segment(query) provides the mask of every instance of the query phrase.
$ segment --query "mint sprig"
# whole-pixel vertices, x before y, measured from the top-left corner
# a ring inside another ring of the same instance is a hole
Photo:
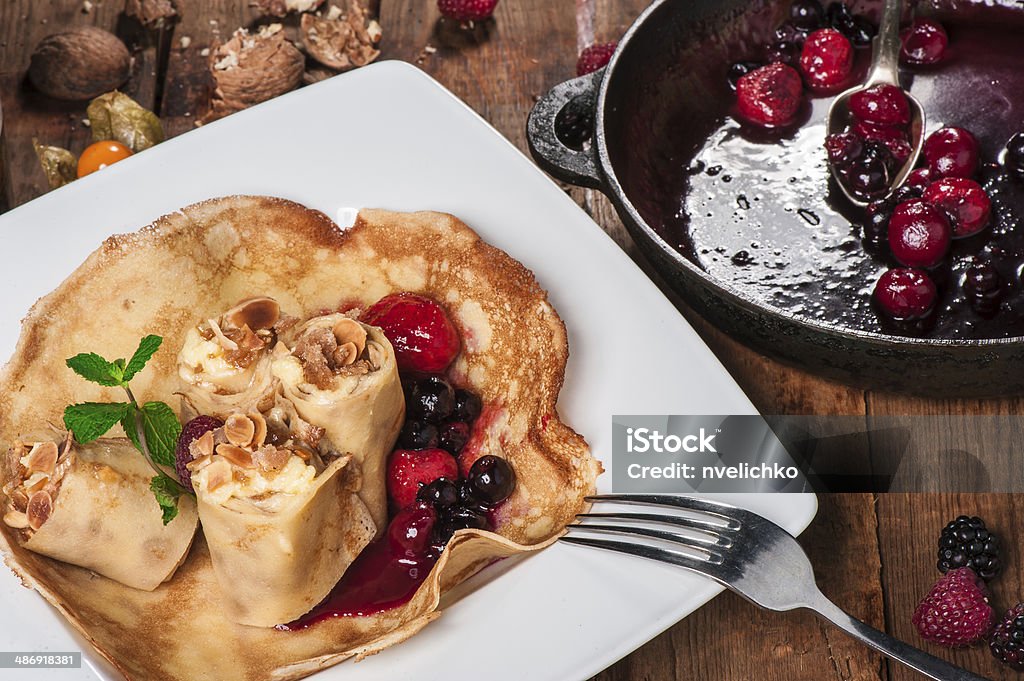
[[[149,486],[161,508],[165,526],[178,514],[177,503],[179,496],[188,491],[160,467],[173,467],[175,463],[175,447],[181,431],[181,424],[171,408],[163,402],[148,402],[140,406],[129,386],[129,381],[142,370],[162,344],[161,336],[149,335],[141,340],[139,346],[129,360],[121,359],[110,361],[95,353],[82,353],[66,360],[66,365],[86,380],[108,387],[122,387],[127,394],[128,402],[106,403],[89,402],[70,405],[64,410],[64,424],[69,431],[73,432],[77,441],[83,444],[93,441],[106,433],[119,422],[126,434],[156,473]]]

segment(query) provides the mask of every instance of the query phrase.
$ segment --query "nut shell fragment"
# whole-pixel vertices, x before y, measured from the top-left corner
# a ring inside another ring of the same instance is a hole
[[[48,36],[39,42],[32,54],[28,74],[29,80],[41,93],[57,99],[75,101],[90,99],[115,89],[126,81],[130,75],[131,57],[124,43],[110,32],[94,27],[81,27]]]
[[[170,0],[127,0],[125,7],[125,14],[136,19],[143,25],[149,27],[159,27],[176,18],[178,14],[174,2]]]
[[[26,514],[29,527],[34,530],[38,530],[49,518],[53,509],[53,504],[52,499],[49,493],[45,491],[38,491],[31,496],[28,503]]]
[[[251,5],[259,10],[262,14],[281,18],[285,16],[290,12],[307,12],[316,10],[323,4],[324,0],[254,0]]]

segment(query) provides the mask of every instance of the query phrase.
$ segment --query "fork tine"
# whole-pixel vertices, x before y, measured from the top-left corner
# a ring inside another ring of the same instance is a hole
[[[623,513],[585,513],[577,514],[577,518],[583,519],[596,518],[623,520],[633,520],[653,522],[686,528],[702,534],[717,537],[722,537],[718,532],[733,529],[721,526],[721,524],[697,517],[691,517],[642,513],[621,512]]]
[[[597,533],[611,533],[655,538],[683,546],[704,555],[714,562],[721,562],[723,556],[709,549],[714,548],[729,548],[732,542],[728,538],[711,535],[698,538],[685,536],[666,531],[651,528],[622,525],[612,525],[591,523],[566,526],[566,530],[576,530],[589,531]]]
[[[680,567],[712,579],[728,587],[729,585],[720,577],[717,568],[721,565],[704,560],[697,559],[680,552],[643,544],[602,539],[563,536],[558,540],[561,542],[602,549],[650,559]]]
[[[607,501],[611,502],[665,506],[704,513],[724,521],[727,529],[738,530],[742,524],[742,520],[749,512],[743,510],[727,504],[706,499],[688,496],[659,494],[608,494],[604,495],[593,495],[586,497],[586,501],[595,502]]]

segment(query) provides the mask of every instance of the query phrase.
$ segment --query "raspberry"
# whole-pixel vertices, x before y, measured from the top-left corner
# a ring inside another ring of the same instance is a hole
[[[933,309],[937,295],[936,286],[926,273],[918,269],[896,268],[884,273],[876,284],[874,291],[875,300],[884,313],[891,318],[898,320],[920,319],[926,317]]]
[[[849,40],[841,33],[835,29],[827,28],[817,30],[810,34],[804,44],[800,59],[800,65],[810,87],[815,90],[830,91],[842,85],[849,78],[853,64],[853,48]]]
[[[443,308],[434,300],[412,293],[404,292],[387,296],[373,305],[364,313],[362,321],[381,328],[384,334],[393,345],[399,369],[424,373],[442,373],[460,351],[460,338]]]
[[[991,636],[989,643],[990,650],[994,657],[1017,671],[1024,671],[1024,603],[1020,603],[1008,610],[1001,622],[997,625]]]
[[[192,454],[190,448],[192,443],[207,432],[224,426],[223,421],[212,416],[200,415],[186,423],[179,436],[175,451],[175,469],[179,480],[190,492],[194,491],[191,481],[191,471],[185,466],[192,461]]]
[[[393,508],[398,510],[405,509],[415,501],[420,488],[442,478],[452,481],[458,480],[459,476],[458,464],[451,454],[441,449],[432,448],[420,450],[397,449],[391,455],[388,464],[386,484]]]
[[[451,19],[459,21],[481,21],[491,17],[499,0],[438,0],[437,5],[442,15]]]
[[[617,42],[611,42],[593,44],[584,49],[579,56],[576,67],[576,72],[578,77],[594,72],[605,66],[611,58],[617,46]]]
[[[992,628],[995,623],[995,614],[990,604],[984,583],[971,568],[964,567],[952,571],[939,579],[914,612],[912,620],[920,635],[926,640],[947,647],[961,647],[973,644],[982,639]]]
[[[741,77],[737,83],[737,108],[740,115],[749,122],[766,127],[782,126],[792,122],[798,112],[802,99],[802,82],[796,70],[789,66],[779,63],[773,63],[755,70]]]
[[[961,238],[971,236],[982,230],[988,223],[991,210],[991,202],[988,195],[976,181],[958,177],[947,177],[930,184],[924,192],[922,199],[943,209],[953,217],[952,225],[954,238]]]
[[[997,537],[989,532],[983,520],[976,517],[960,516],[948,523],[941,533],[938,545],[938,569],[944,574],[950,570],[970,566],[983,580],[989,581],[1000,572],[999,549],[999,542]]]
[[[397,513],[391,521],[387,530],[388,541],[393,552],[408,559],[413,559],[424,556],[429,548],[434,526],[437,520],[437,513],[433,505],[428,502],[421,501],[410,505]]]

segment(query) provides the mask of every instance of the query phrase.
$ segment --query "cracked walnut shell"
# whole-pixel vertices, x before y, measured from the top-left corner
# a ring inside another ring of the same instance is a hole
[[[301,84],[304,67],[304,58],[301,52],[285,38],[280,23],[262,27],[256,34],[251,34],[244,28],[237,30],[229,41],[217,47],[210,55],[210,68],[215,84],[215,88],[210,110],[203,120],[209,122],[289,92]]]
[[[381,30],[379,24],[374,20],[367,21],[367,14],[358,2],[350,2],[348,12],[342,15],[332,11],[325,17],[320,17],[310,14],[303,15],[301,21],[302,40],[307,53],[318,62],[332,69],[343,71],[369,64],[377,58],[380,53],[376,46],[381,39]]]

